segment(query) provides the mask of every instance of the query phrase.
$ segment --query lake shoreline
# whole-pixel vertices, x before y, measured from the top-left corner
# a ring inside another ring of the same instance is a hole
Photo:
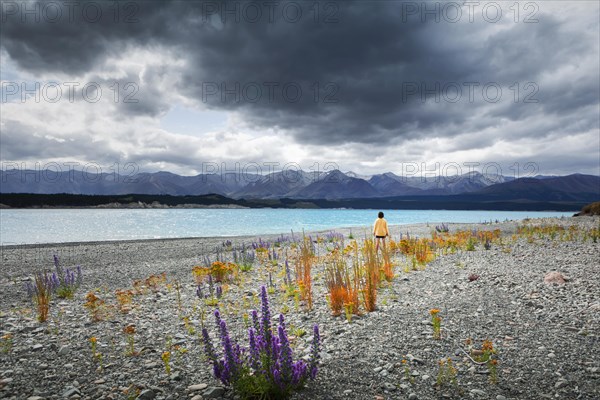
[[[331,210],[245,209],[197,210],[153,209],[122,210],[118,209],[104,210],[81,209],[77,210],[1,210],[2,222],[0,226],[1,246],[11,246],[68,243],[95,243],[146,240],[167,240],[217,238],[228,239],[251,236],[290,235],[292,230],[297,236],[303,232],[321,232],[329,230],[350,229],[361,232],[372,224],[377,214],[375,210]],[[443,223],[485,223],[520,220],[526,218],[571,218],[571,214],[558,212],[452,211],[428,210],[384,210],[389,225],[409,227],[421,224],[429,224],[432,229]]]

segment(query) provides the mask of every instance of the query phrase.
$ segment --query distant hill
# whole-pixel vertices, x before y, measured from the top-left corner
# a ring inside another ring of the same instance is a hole
[[[600,199],[600,177],[590,175],[575,174],[571,175],[558,177],[550,177],[542,179],[528,178],[522,178],[509,182],[489,186],[473,193],[475,195],[480,195],[488,199],[499,200],[526,200],[549,201],[577,201],[592,202]]]
[[[373,186],[363,179],[351,177],[338,170],[335,170],[321,175],[313,182],[304,187],[289,193],[289,197],[301,199],[341,199],[362,198],[381,197],[381,193],[376,190]]]
[[[576,174],[565,176],[543,176],[515,179],[499,175],[484,175],[474,172],[458,176],[400,176],[390,172],[369,176],[361,176],[351,172],[346,173],[336,170],[325,172],[309,172],[298,170],[279,171],[264,175],[235,172],[224,174],[201,174],[193,176],[183,176],[167,172],[141,173],[130,176],[106,173],[96,174],[73,171],[57,173],[49,170],[35,171],[0,170],[0,193],[62,194],[99,195],[109,196],[135,194],[140,195],[200,196],[207,195],[217,195],[236,200],[282,200],[287,199],[312,200],[385,199],[392,201],[399,198],[414,197],[431,198],[440,197],[456,201],[563,202],[582,205],[600,200],[600,176]]]

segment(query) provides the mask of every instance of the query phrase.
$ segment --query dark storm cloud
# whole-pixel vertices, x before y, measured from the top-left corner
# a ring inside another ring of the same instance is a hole
[[[1,30],[3,47],[22,70],[78,74],[94,71],[95,67],[134,48],[169,48],[172,57],[186,61],[179,78],[169,89],[191,98],[204,107],[240,111],[249,125],[259,128],[276,127],[291,132],[299,142],[321,144],[357,142],[394,143],[408,138],[452,136],[481,129],[502,119],[517,121],[531,116],[532,111],[541,116],[577,114],[586,128],[598,128],[598,120],[584,108],[598,104],[598,73],[576,81],[562,80],[544,88],[541,77],[571,63],[577,63],[586,52],[598,52],[597,45],[584,31],[569,30],[540,3],[537,24],[502,20],[496,23],[484,20],[479,10],[471,24],[464,8],[461,20],[454,24],[443,18],[437,23],[431,15],[424,23],[420,14],[412,15],[408,11],[425,3],[392,1],[370,2],[358,1],[318,2],[319,16],[315,17],[313,2],[279,2],[274,9],[272,20],[265,2],[169,1],[134,2],[116,18],[107,8],[99,21],[91,23],[76,13],[76,21],[38,22],[5,12]],[[122,106],[121,113],[157,115],[164,112],[170,105],[158,91],[140,87],[140,102]],[[489,83],[503,87],[502,101],[497,103],[482,97],[482,88]],[[252,14],[243,13],[253,3],[263,14],[259,22],[252,22]],[[302,10],[302,17],[291,23],[289,3]],[[515,94],[508,88],[516,83],[520,89],[518,101],[509,101]],[[523,97],[534,92],[535,104],[523,104]],[[448,101],[456,87],[462,91],[457,102]],[[528,135],[546,136],[548,126],[542,131],[531,130]],[[590,70],[598,70],[598,57]]]

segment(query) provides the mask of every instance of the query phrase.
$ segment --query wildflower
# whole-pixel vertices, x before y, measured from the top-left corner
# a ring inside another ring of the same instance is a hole
[[[260,348],[257,341],[256,336],[256,330],[252,327],[248,329],[249,335],[249,344],[250,362],[251,366],[254,370],[258,370],[261,368],[260,357]]]
[[[258,316],[258,314],[256,310],[251,310],[251,313],[253,325],[254,328],[257,333],[262,331],[260,327],[260,322]]]
[[[319,332],[318,325],[315,324],[313,328],[313,342],[311,346],[310,369],[310,375],[311,379],[315,378],[318,370],[317,365],[320,358],[320,337]]]
[[[493,342],[489,340],[485,340],[482,345],[482,349],[484,352],[489,351],[487,352],[494,353],[495,351],[493,346]]]
[[[166,351],[162,353],[161,357],[165,366],[165,372],[168,374],[166,375],[170,375],[171,369],[169,361],[170,361],[171,353],[168,351]]]
[[[278,328],[278,334],[280,347],[279,351],[280,369],[283,379],[287,382],[291,381],[292,375],[292,352],[283,322],[283,315],[280,315],[280,324]]]
[[[123,332],[128,335],[132,335],[136,333],[135,328],[133,325],[129,325],[123,328]]]
[[[264,285],[261,287],[262,317],[262,321],[261,325],[263,338],[265,341],[267,352],[269,352],[269,350],[272,346],[271,318],[268,300],[267,291]]]
[[[289,398],[293,391],[302,388],[306,380],[315,378],[319,358],[320,338],[317,325],[313,330],[314,334],[311,352],[308,363],[303,360],[294,361],[283,314],[279,314],[277,330],[273,331],[266,288],[261,286],[262,313],[260,317],[255,309],[251,311],[252,319],[252,326],[248,330],[249,349],[243,349],[231,339],[227,327],[218,310],[214,312],[217,326],[219,330],[222,350],[222,358],[218,356],[213,346],[207,330],[203,329],[202,334],[206,355],[212,364],[215,377],[225,384],[230,386],[244,398],[284,399]]]

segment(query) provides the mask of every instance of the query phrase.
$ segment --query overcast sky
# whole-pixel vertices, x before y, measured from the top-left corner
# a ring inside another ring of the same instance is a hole
[[[292,164],[307,170],[338,168],[366,175],[390,171],[400,174],[417,169],[466,173],[475,166],[507,175],[590,173],[600,175],[600,9],[597,1],[473,2],[336,1],[146,1],[116,2],[91,1],[65,2],[61,0],[38,2],[3,1],[0,28],[1,121],[1,167],[45,165],[119,167],[134,165],[141,171],[165,170],[190,176],[218,166],[230,169],[261,166],[263,173]]]

